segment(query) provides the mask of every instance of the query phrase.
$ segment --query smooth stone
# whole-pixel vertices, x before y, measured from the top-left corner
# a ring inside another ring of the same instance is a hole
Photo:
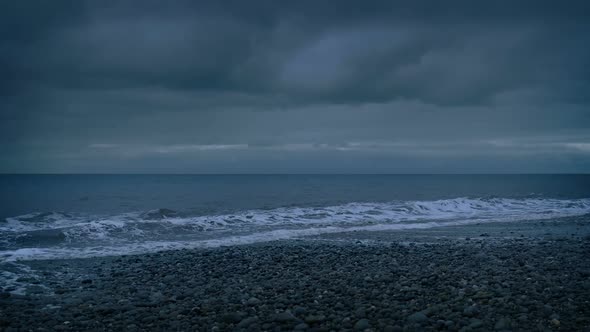
[[[245,328],[251,325],[257,321],[258,319],[257,315],[252,317],[248,317],[241,320],[237,325],[238,328]]]
[[[497,330],[501,331],[504,330],[508,330],[511,328],[510,321],[506,318],[502,318],[498,320],[494,326],[494,329]]]
[[[422,323],[428,321],[428,318],[424,313],[420,312],[416,312],[408,317],[408,321],[415,323]]]
[[[305,323],[301,323],[297,325],[294,328],[294,330],[299,330],[297,331],[306,330],[309,328],[309,325]]]
[[[469,327],[473,329],[479,328],[483,326],[483,322],[481,320],[477,319],[472,319],[470,322]]]
[[[291,321],[298,320],[291,312],[287,311],[281,313],[279,313],[274,316],[274,321],[281,322],[286,322]]]
[[[355,316],[359,318],[365,318],[366,316],[366,311],[365,309],[361,307],[362,308],[358,308],[355,312]]]
[[[305,318],[305,322],[311,324],[318,323],[323,321],[327,318],[323,315],[310,315]]]
[[[370,328],[370,324],[368,320],[366,319],[361,319],[357,321],[354,326],[354,329],[358,331],[363,331],[366,329]]]
[[[478,309],[476,306],[467,306],[469,307],[465,307],[465,308],[463,311],[463,315],[468,317],[472,317],[477,315],[479,310]]]
[[[226,323],[239,323],[242,319],[242,315],[238,313],[230,313],[223,315],[221,318],[222,321]]]
[[[382,330],[385,332],[401,332],[403,331],[402,327],[396,325],[394,326],[388,325]]]
[[[300,306],[295,306],[293,309],[293,313],[298,316],[300,316],[305,315],[307,311],[304,307]]]
[[[483,291],[478,291],[473,297],[473,299],[488,299],[493,297],[493,295],[491,293]]]
[[[251,297],[251,298],[247,300],[247,305],[254,306],[261,304],[261,302],[258,298],[254,297]]]

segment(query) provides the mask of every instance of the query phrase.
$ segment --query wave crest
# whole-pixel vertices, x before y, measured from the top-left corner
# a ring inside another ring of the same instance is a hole
[[[82,247],[97,245],[150,241],[190,241],[211,239],[213,233],[218,237],[240,234],[247,234],[285,229],[290,231],[333,227],[349,229],[377,225],[413,224],[420,227],[440,221],[503,221],[552,218],[590,214],[590,199],[580,199],[568,200],[535,198],[519,199],[497,198],[457,198],[431,201],[357,202],[333,206],[315,207],[286,207],[267,210],[252,210],[237,212],[232,214],[184,216],[179,212],[164,208],[143,212],[133,212],[110,216],[96,216],[51,212],[30,214],[6,219],[6,223],[0,225],[0,248],[44,247],[60,244]]]

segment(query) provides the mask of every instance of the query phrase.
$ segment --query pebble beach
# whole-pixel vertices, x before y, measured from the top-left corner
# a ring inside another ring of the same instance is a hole
[[[255,244],[207,249],[169,251],[142,255],[78,259],[19,262],[36,272],[27,281],[30,286],[21,294],[10,293],[5,289],[0,295],[0,329],[6,331],[350,331],[590,331],[590,229],[587,216],[560,220],[498,223],[393,232],[353,232]]]

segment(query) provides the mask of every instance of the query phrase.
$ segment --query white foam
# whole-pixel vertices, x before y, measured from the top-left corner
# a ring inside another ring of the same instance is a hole
[[[278,229],[244,235],[238,235],[212,239],[192,241],[146,241],[114,246],[89,247],[73,250],[69,248],[26,248],[9,251],[5,251],[0,254],[0,261],[10,262],[26,260],[63,259],[112,256],[141,254],[172,250],[185,249],[212,248],[225,246],[242,245],[290,239],[317,235],[361,231],[375,232],[382,231],[393,231],[415,229],[426,229],[438,227],[468,225],[478,223],[488,223],[525,220],[530,218],[505,217],[493,219],[468,219],[449,221],[438,221],[386,224],[379,224],[362,226],[342,227],[331,226],[296,229]],[[533,218],[536,219],[546,219],[554,218],[546,215]]]
[[[6,223],[0,225],[0,232],[18,232],[48,229],[66,229],[73,233],[72,228],[87,228],[87,233],[108,231],[124,228],[128,225],[149,224],[158,224],[164,227],[180,226],[186,229],[205,230],[218,230],[241,226],[262,225],[268,226],[294,224],[336,224],[366,222],[392,222],[473,217],[500,217],[514,215],[550,214],[557,216],[578,215],[590,212],[590,199],[565,200],[551,199],[481,199],[457,198],[453,199],[430,201],[402,201],[383,203],[350,203],[336,206],[318,207],[300,207],[278,208],[270,210],[250,210],[231,214],[188,217],[164,217],[156,220],[141,218],[145,213],[137,212],[111,216],[98,216],[68,215],[52,213],[46,214],[35,223],[28,220],[37,218],[40,214],[30,214],[7,219]]]
[[[350,203],[336,206],[320,207],[292,207],[267,210],[251,210],[233,214],[187,217],[164,217],[156,220],[143,218],[141,212],[102,217],[43,214],[31,214],[9,219],[7,224],[0,226],[0,235],[13,234],[15,239],[26,231],[48,229],[61,229],[66,237],[67,245],[56,245],[43,248],[21,248],[0,252],[0,260],[8,261],[38,259],[84,257],[141,253],[172,249],[206,247],[251,243],[328,233],[360,230],[369,231],[412,229],[458,225],[478,222],[511,221],[534,219],[543,219],[590,214],[590,199],[563,200],[553,199],[508,199],[504,198],[484,199],[457,198],[447,200],[425,201],[402,201],[383,203]]]
[[[26,265],[11,262],[4,265],[0,271],[0,286],[5,289],[10,289],[10,293],[22,295],[26,294],[27,288],[33,284],[45,291],[49,291],[48,287],[40,283],[31,283],[31,280],[38,280],[42,278],[33,269]]]

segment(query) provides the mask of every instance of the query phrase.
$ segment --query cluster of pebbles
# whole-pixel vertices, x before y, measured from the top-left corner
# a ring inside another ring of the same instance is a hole
[[[24,295],[0,292],[0,330],[9,331],[85,330],[102,331],[122,330],[127,331],[260,331],[490,331],[575,331],[590,330],[590,239],[586,237],[569,237],[546,239],[520,237],[504,239],[483,234],[476,239],[446,239],[428,242],[338,241],[316,239],[280,241],[261,244],[201,250],[182,250],[134,256],[72,260],[34,261],[27,264],[46,278],[38,282],[44,287]]]

